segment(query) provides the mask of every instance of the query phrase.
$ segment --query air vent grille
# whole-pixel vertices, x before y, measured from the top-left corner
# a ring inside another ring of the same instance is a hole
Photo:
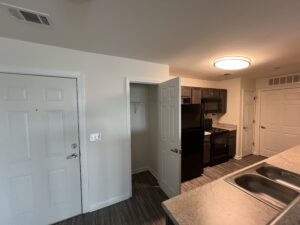
[[[0,3],[1,6],[7,7],[8,10],[11,15],[17,19],[21,21],[23,21],[31,23],[39,24],[47,26],[50,26],[49,15],[43,13],[32,11],[27,9],[21,8],[11,5],[6,4],[4,3]]]
[[[300,84],[300,74],[296,74],[292,75],[289,75],[277,77],[269,78],[268,83],[269,86],[285,85],[296,84]]]
[[[37,23],[41,24],[41,22],[38,15],[34,13],[28,12],[21,10],[20,11],[20,12],[23,16],[26,21],[31,22]]]

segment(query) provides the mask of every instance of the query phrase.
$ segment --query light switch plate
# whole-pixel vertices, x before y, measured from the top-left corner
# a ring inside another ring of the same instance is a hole
[[[94,142],[102,140],[101,139],[101,133],[97,132],[99,133],[91,133],[89,136],[89,138],[90,142]]]

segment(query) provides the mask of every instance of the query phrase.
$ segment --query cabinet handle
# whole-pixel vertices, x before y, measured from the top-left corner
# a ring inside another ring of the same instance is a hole
[[[265,126],[261,126],[260,125],[261,129],[266,129],[266,127]]]

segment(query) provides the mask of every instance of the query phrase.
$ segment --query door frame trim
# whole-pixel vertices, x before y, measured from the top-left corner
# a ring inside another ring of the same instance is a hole
[[[131,79],[127,77],[125,77],[124,84],[125,84],[126,106],[126,121],[127,133],[127,137],[129,141],[129,145],[128,147],[130,150],[129,160],[130,164],[129,171],[128,170],[129,178],[129,197],[132,197],[132,167],[131,169],[132,164],[131,159],[132,155],[131,140],[131,128],[130,109],[130,84],[140,84],[157,85],[162,82],[158,81],[151,80],[137,79]]]
[[[242,88],[241,105],[241,113],[240,130],[241,130],[240,141],[241,151],[238,156],[242,157],[240,158],[244,157],[243,150],[243,136],[244,116],[244,102],[245,92],[248,91],[254,92],[255,95],[256,93],[256,91],[254,89]],[[256,111],[256,102],[254,102],[254,117],[255,119]],[[254,123],[253,130],[253,141],[255,140],[255,136],[254,133],[255,129],[255,125]],[[254,151],[254,147],[252,147],[252,155]]]
[[[255,115],[256,121],[254,135],[255,135],[254,139],[256,144],[255,143],[254,150],[254,154],[256,155],[260,155],[261,151],[260,147],[261,137],[260,131],[261,115],[261,98],[262,92],[269,91],[283,90],[287,89],[291,89],[300,88],[300,86],[299,84],[295,84],[295,85],[288,86],[274,87],[257,89],[256,92],[257,92],[256,111]]]
[[[85,76],[79,72],[65,71],[61,71],[41,69],[36,69],[24,67],[6,66],[0,65],[0,73],[14,74],[19,75],[28,75],[48,77],[71,78],[76,79],[76,85],[78,109],[78,116],[80,152],[80,161],[81,193],[81,212],[85,213],[89,212],[88,183],[88,171],[87,150],[86,145],[87,147],[86,132],[86,123],[85,100]]]

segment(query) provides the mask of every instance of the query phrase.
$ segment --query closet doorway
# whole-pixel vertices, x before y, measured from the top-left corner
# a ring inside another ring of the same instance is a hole
[[[148,171],[157,179],[158,171],[158,102],[158,85],[146,84],[130,84],[130,117],[131,139],[131,159],[132,173],[135,174],[143,172]]]
[[[128,130],[131,142],[131,149],[132,167],[131,171],[135,174],[147,171],[151,176],[156,178],[159,187],[163,190],[168,197],[173,197],[180,194],[181,174],[181,152],[173,149],[180,149],[181,145],[180,139],[181,133],[181,115],[180,78],[179,77],[160,83],[153,83],[131,82],[127,80],[127,110]]]

